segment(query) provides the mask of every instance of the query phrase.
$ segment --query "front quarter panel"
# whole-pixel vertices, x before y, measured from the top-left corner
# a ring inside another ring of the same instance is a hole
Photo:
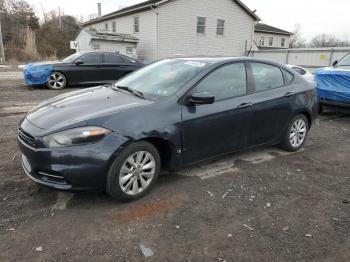
[[[181,156],[182,142],[180,125],[181,121],[181,106],[177,102],[178,98],[174,96],[174,97],[164,100],[166,101],[152,103],[147,105],[138,107],[114,114],[99,117],[88,121],[88,125],[92,125],[101,126],[112,130],[117,134],[125,139],[125,143],[120,147],[116,147],[116,154],[129,144],[135,141],[147,139],[160,139],[167,143],[170,147],[172,152],[172,164],[175,168],[181,164]]]

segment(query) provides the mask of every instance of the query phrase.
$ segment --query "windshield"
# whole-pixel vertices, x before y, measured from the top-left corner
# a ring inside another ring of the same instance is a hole
[[[339,62],[337,65],[338,66],[350,66],[350,53],[348,54],[340,61]]]
[[[79,52],[75,53],[69,56],[62,60],[62,62],[73,62],[83,54],[82,52]]]
[[[204,68],[207,64],[202,62],[176,59],[166,59],[155,63],[154,63],[141,69],[117,82],[115,86],[127,87],[138,91],[147,94],[164,97],[172,95]]]

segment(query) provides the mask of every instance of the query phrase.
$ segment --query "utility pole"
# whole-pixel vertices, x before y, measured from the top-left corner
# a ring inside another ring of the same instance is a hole
[[[2,12],[0,9],[0,63],[4,63],[5,61],[5,56],[3,42],[2,34],[1,25],[1,16]]]

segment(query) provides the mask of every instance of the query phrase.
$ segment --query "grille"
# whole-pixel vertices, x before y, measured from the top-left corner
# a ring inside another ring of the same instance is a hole
[[[26,132],[22,129],[20,128],[18,131],[18,135],[19,137],[23,142],[31,147],[32,147],[36,148],[37,146],[35,139],[33,136]]]

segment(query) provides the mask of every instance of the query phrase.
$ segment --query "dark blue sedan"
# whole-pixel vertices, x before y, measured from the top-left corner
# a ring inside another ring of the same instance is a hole
[[[142,68],[110,86],[101,86],[65,94],[45,101],[29,112],[19,126],[18,141],[22,154],[22,162],[25,173],[35,182],[41,185],[61,190],[106,190],[111,197],[126,200],[133,200],[146,194],[156,182],[161,167],[166,167],[171,171],[202,161],[215,158],[248,148],[267,145],[280,145],[288,151],[297,151],[302,147],[318,110],[316,91],[314,87],[295,72],[285,66],[268,61],[245,58],[183,58],[179,59],[166,59]]]

